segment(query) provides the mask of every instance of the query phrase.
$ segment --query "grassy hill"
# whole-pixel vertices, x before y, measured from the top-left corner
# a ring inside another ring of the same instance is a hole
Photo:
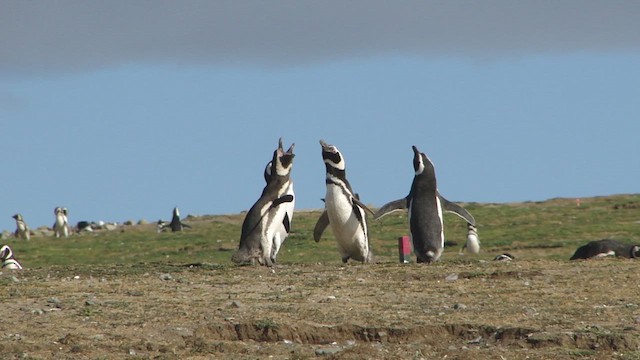
[[[547,201],[499,204],[469,203],[463,205],[476,217],[482,248],[480,255],[459,256],[458,252],[466,237],[466,223],[453,214],[445,214],[445,234],[447,241],[457,242],[458,246],[447,248],[442,258],[443,262],[461,262],[470,258],[487,260],[502,252],[508,252],[520,259],[568,259],[578,246],[591,240],[612,238],[627,242],[640,243],[640,194],[607,196],[581,199],[579,207],[574,199],[552,199]],[[203,263],[221,266],[231,265],[230,256],[237,247],[244,214],[191,216],[184,220],[193,227],[181,233],[157,233],[154,225],[123,226],[118,231],[76,234],[66,239],[47,237],[34,237],[28,242],[16,239],[6,240],[25,267],[45,267],[51,265],[72,265],[77,266],[119,264],[159,263],[176,264]],[[319,243],[312,240],[313,226],[320,215],[320,211],[301,211],[294,213],[293,232],[286,241],[279,256],[279,264],[313,263],[341,263],[331,231],[327,230]],[[397,262],[397,238],[408,233],[407,212],[395,212],[377,221],[369,220],[370,241],[377,262]]]

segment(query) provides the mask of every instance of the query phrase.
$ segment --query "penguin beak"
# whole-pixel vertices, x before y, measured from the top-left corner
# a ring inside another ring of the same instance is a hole
[[[293,148],[294,150],[295,143],[293,143],[287,151],[287,153],[292,154],[293,154]]]
[[[412,148],[415,154],[418,155],[420,154],[420,152],[416,146],[414,146],[416,145],[412,146]]]
[[[324,152],[330,152],[335,153],[335,147],[327,143],[323,140],[320,140],[320,143]]]

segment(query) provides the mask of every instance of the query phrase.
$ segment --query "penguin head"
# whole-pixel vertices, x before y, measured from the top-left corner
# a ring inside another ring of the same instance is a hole
[[[0,249],[0,260],[4,261],[12,257],[12,251],[8,245],[3,245]]]
[[[173,212],[173,217],[178,217],[179,219],[180,215],[178,207],[174,207]]]
[[[22,215],[18,213],[18,214],[13,215],[12,218],[16,220],[17,221],[21,221],[23,220]]]
[[[630,252],[630,258],[639,258],[640,256],[640,245],[635,245],[631,247]]]
[[[412,146],[413,151],[414,155],[413,163],[416,176],[421,175],[426,171],[431,174],[435,173],[433,164],[429,158],[425,154],[420,152],[416,146]]]
[[[273,168],[273,164],[275,164],[275,173],[279,176],[286,176],[290,174],[292,167],[294,155],[293,151],[295,144],[292,144],[287,151],[284,150],[282,144],[282,139],[280,138],[278,147],[274,153],[272,161],[271,166],[267,165],[269,168],[269,173],[271,174]],[[267,169],[265,169],[265,177],[266,175]]]
[[[340,170],[345,170],[345,163],[343,158],[339,150],[334,146],[329,144],[322,140],[319,141],[322,147],[322,156],[324,161],[327,166]]]

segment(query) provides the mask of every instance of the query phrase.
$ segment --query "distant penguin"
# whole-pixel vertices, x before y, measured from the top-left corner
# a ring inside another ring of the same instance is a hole
[[[176,232],[181,231],[185,228],[191,228],[191,226],[182,222],[180,218],[180,213],[178,207],[174,207],[172,215],[172,219],[170,223],[169,224],[169,228],[170,228],[172,232]]]
[[[327,226],[330,226],[336,240],[343,264],[350,259],[364,263],[372,261],[372,254],[369,244],[365,210],[371,212],[359,199],[358,195],[353,192],[352,188],[346,176],[346,162],[337,147],[320,140],[320,144],[322,148],[322,156],[326,170],[326,181],[325,210],[317,221],[314,230],[314,240],[318,242]]]
[[[0,259],[2,262],[2,268],[5,269],[22,269],[22,267],[18,261],[14,258],[13,253],[11,249],[8,245],[3,245],[0,249]]]
[[[478,254],[480,250],[480,243],[476,227],[469,223],[467,224],[468,230],[467,235],[467,239],[465,243],[459,253],[464,253],[465,249],[473,254]]]
[[[273,152],[272,160],[271,173],[260,197],[248,212],[243,222],[239,247],[232,257],[232,261],[239,264],[246,263],[254,263],[258,261],[261,265],[272,266],[274,238],[283,225],[285,216],[287,216],[288,204],[294,201],[294,194],[288,193],[291,183],[290,177],[294,158],[293,145],[285,152],[282,146],[282,140],[280,138],[278,148]]]
[[[13,235],[17,238],[21,238],[26,240],[30,240],[30,230],[28,226],[24,220],[21,214],[17,214],[13,215],[13,219],[15,219],[16,223],[16,229]]]
[[[275,229],[273,237],[273,243],[271,253],[271,259],[274,264],[277,260],[277,255],[283,243],[288,236],[291,230],[291,226],[295,204],[295,196],[293,188],[293,181],[291,180],[288,188],[285,192],[285,195],[292,195],[292,201],[281,204],[285,210],[285,214],[281,226]],[[271,180],[272,162],[270,161],[265,168],[264,175],[267,186]],[[282,148],[282,143],[278,145]]]
[[[592,241],[578,248],[570,259],[571,260],[595,258],[599,258],[608,256],[612,256],[630,258],[635,258],[640,257],[640,245],[623,244],[615,240],[607,239]]]
[[[68,212],[67,208],[59,207],[55,207],[54,212],[56,218],[55,222],[53,226],[54,233],[56,238],[64,237],[68,237],[69,235],[70,226],[68,220]]]
[[[161,219],[160,218],[157,222],[157,231],[158,233],[163,232],[165,231],[168,224],[167,222]]]
[[[413,164],[415,172],[409,195],[404,198],[383,205],[375,214],[373,218],[378,219],[390,212],[402,209],[408,209],[408,216],[411,238],[418,263],[430,263],[436,261],[441,257],[444,247],[443,209],[456,214],[464,219],[474,227],[468,229],[475,231],[475,220],[468,211],[456,204],[449,201],[438,193],[434,166],[429,158],[418,150],[416,146],[412,146],[414,154]],[[472,233],[467,239],[473,238]]]
[[[494,261],[511,261],[515,259],[516,258],[512,255],[508,253],[504,253],[498,255],[493,258]]]

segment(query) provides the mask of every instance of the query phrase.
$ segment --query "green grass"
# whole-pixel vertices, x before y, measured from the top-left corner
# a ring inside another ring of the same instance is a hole
[[[445,235],[448,241],[455,241],[459,245],[445,249],[443,261],[462,262],[468,259],[489,259],[499,252],[509,252],[520,258],[568,259],[577,247],[591,240],[613,238],[626,242],[640,243],[640,194],[584,198],[578,208],[574,199],[554,199],[546,201],[503,204],[468,203],[463,205],[476,217],[482,247],[481,254],[476,257],[456,255],[466,238],[466,223],[453,214],[445,214]],[[206,216],[189,219],[192,228],[180,233],[156,233],[154,225],[126,227],[121,231],[74,235],[64,240],[51,237],[34,237],[28,242],[12,238],[5,241],[11,246],[16,257],[28,268],[62,265],[73,266],[112,266],[119,263],[135,270],[136,265],[152,263],[162,266],[197,264],[214,268],[231,266],[230,256],[237,247],[243,215]],[[319,211],[295,212],[292,233],[284,244],[279,256],[279,264],[329,263],[341,264],[331,230],[327,230],[318,244],[312,238],[313,226],[320,215]],[[395,212],[377,221],[369,220],[370,241],[376,260],[382,262],[397,262],[397,238],[408,233],[406,212]]]

